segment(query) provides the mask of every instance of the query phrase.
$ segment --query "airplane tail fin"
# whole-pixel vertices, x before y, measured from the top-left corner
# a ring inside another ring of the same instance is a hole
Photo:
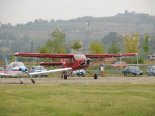
[[[8,66],[8,60],[5,54],[5,65]]]

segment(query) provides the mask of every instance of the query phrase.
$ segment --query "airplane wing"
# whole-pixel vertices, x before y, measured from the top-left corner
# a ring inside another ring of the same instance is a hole
[[[138,54],[136,53],[124,53],[120,54],[86,54],[85,56],[89,58],[106,58],[117,57],[130,56],[136,56]]]
[[[73,54],[54,54],[40,53],[36,53],[22,52],[17,52],[13,54],[16,56],[29,57],[43,58],[72,58],[73,56]]]
[[[19,77],[23,74],[22,73],[18,74],[8,73],[0,73],[0,77]]]
[[[59,66],[63,64],[60,62],[42,62],[38,65],[49,66]]]
[[[4,77],[8,76],[8,77],[13,75],[10,74],[2,73],[0,73],[0,77],[6,76]]]
[[[44,74],[49,73],[58,72],[65,71],[72,70],[72,68],[62,68],[60,69],[56,69],[44,71],[38,72],[33,72],[29,73],[30,77],[32,75]],[[16,77],[17,75],[10,74],[4,73],[0,73],[0,77]]]
[[[30,57],[45,58],[72,58],[75,56],[72,54],[54,54],[40,53],[36,53],[22,52],[18,52],[14,53],[15,56]],[[135,56],[139,53],[121,53],[123,54],[119,53],[121,54],[86,54],[85,56],[89,58],[107,58],[116,57],[131,56]]]
[[[28,74],[31,76],[41,74],[51,73],[54,72],[58,72],[65,71],[72,70],[72,68],[63,68],[59,69],[56,69],[50,70],[39,72],[34,72]]]

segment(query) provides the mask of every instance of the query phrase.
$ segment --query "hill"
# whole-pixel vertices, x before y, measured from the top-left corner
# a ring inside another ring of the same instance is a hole
[[[60,29],[64,31],[66,35],[66,39],[67,41],[71,41],[74,39],[79,39],[83,41],[90,41],[96,39],[100,40],[101,39],[105,37],[108,33],[112,32],[116,32],[119,36],[126,34],[126,33],[131,34],[135,32],[139,32],[141,36],[142,35],[149,33],[152,39],[155,39],[155,16],[151,16],[147,14],[131,12],[125,11],[124,13],[109,17],[95,17],[87,16],[69,20],[56,20],[56,21],[52,19],[49,21],[41,19],[36,19],[35,21],[29,22],[25,24],[18,24],[14,26],[10,24],[0,24],[0,43],[1,53],[3,50],[3,53],[11,54],[18,51],[36,51],[38,47],[39,47],[49,39],[51,35],[50,34],[56,29]],[[33,47],[32,45],[33,42]]]

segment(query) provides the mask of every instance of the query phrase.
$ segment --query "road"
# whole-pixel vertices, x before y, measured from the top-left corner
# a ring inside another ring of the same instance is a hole
[[[47,77],[49,78],[43,77],[45,78],[35,78],[36,85],[37,84],[103,84],[101,83],[105,84],[109,84],[116,83],[116,84],[123,83],[140,84],[151,83],[155,84],[155,77],[99,77],[98,79],[94,80],[94,78],[90,77],[68,77],[68,79],[66,80],[59,78],[53,77],[51,78]],[[0,78],[0,84],[20,84],[20,78]],[[22,79],[25,85],[26,84],[32,84],[31,80],[29,79],[31,78],[22,78]]]

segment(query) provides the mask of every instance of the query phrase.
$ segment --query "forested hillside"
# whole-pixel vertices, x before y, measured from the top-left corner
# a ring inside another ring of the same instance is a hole
[[[56,20],[56,21],[52,19],[49,21],[41,19],[37,19],[34,21],[29,22],[25,24],[18,24],[14,26],[10,24],[0,24],[0,49],[1,55],[3,54],[7,54],[9,55],[15,53],[13,52],[26,51],[37,51],[50,37],[51,39],[51,33],[56,29],[62,30],[65,34],[65,38],[67,42],[70,42],[74,40],[80,40],[84,42],[86,46],[89,42],[93,40],[97,40],[103,42],[106,46],[104,47],[108,46],[114,41],[118,42],[118,46],[120,44],[122,37],[126,34],[132,34],[136,32],[139,32],[140,36],[140,41],[142,41],[145,34],[148,34],[150,38],[149,43],[151,47],[151,48],[150,52],[155,51],[155,48],[153,43],[155,43],[155,16],[151,16],[147,14],[138,13],[125,11],[123,14],[118,14],[114,16],[108,17],[93,17],[87,16],[69,20]],[[106,50],[109,48],[105,48]]]

